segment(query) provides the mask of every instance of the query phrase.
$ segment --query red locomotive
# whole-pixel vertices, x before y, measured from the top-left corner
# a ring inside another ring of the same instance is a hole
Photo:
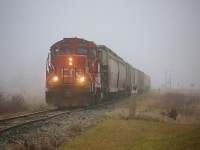
[[[50,54],[48,55],[46,69],[46,103],[58,106],[84,106],[98,102],[103,100],[114,95],[118,97],[128,95],[134,90],[140,91],[144,91],[150,88],[150,77],[138,70],[132,67],[110,49],[103,45],[99,46],[93,42],[78,38],[64,38],[64,39],[52,45],[50,49]],[[138,80],[142,77],[138,77],[138,73],[143,75],[143,80]],[[140,89],[136,87],[140,85]]]

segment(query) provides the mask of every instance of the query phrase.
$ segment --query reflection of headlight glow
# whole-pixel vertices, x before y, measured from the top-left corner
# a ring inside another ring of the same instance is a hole
[[[80,79],[80,82],[84,82],[85,80],[84,76],[83,78],[82,76]]]
[[[56,75],[53,79],[54,81],[58,81],[58,77]]]

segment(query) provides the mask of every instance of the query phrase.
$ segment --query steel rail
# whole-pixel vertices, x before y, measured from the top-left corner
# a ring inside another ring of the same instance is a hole
[[[13,129],[26,125],[39,122],[43,122],[49,119],[53,118],[66,114],[68,114],[79,111],[92,109],[108,106],[110,103],[110,105],[115,103],[121,100],[111,100],[113,101],[109,101],[104,103],[99,103],[101,104],[85,107],[79,108],[71,110],[66,110],[68,111],[61,112],[57,114],[48,116],[49,117],[43,117],[39,119],[29,120],[31,121],[25,121],[21,123],[19,123],[15,125],[5,128],[1,130],[0,131],[0,136],[1,134]],[[61,111],[57,109],[53,109],[53,110],[42,111],[29,114],[18,116],[13,117],[4,119],[2,120],[0,120],[0,122],[13,120],[25,117],[27,117],[43,113],[57,111],[55,110]]]
[[[35,112],[23,115],[15,116],[3,119],[0,119],[0,124],[6,121],[8,121],[16,119],[28,117],[33,115],[45,113],[50,112],[56,111],[58,109],[56,108],[57,109],[52,109],[48,110]]]
[[[84,108],[77,108],[79,109],[70,110],[53,115],[46,117],[44,117],[42,118],[29,121],[23,122],[13,126],[11,126],[2,130],[0,130],[0,136],[1,134],[13,129],[26,125],[39,122],[44,122],[46,120],[59,116],[66,114],[69,114],[76,111],[84,110]]]

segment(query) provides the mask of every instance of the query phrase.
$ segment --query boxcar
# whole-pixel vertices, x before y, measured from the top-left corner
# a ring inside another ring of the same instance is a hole
[[[99,68],[102,68],[101,72],[106,75],[101,79],[106,81],[108,82],[104,84],[108,86],[105,86],[106,90],[110,93],[123,92],[121,93],[125,92],[125,88],[126,72],[126,62],[115,53],[107,47],[103,45],[98,45],[99,53],[102,57],[101,60],[101,67]],[[103,82],[105,81],[101,81]]]

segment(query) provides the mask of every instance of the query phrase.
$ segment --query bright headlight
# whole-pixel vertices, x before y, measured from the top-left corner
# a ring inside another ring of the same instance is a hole
[[[58,81],[58,77],[56,75],[53,79],[53,81]]]
[[[85,81],[85,77],[81,77],[80,80],[80,82],[84,82]]]

